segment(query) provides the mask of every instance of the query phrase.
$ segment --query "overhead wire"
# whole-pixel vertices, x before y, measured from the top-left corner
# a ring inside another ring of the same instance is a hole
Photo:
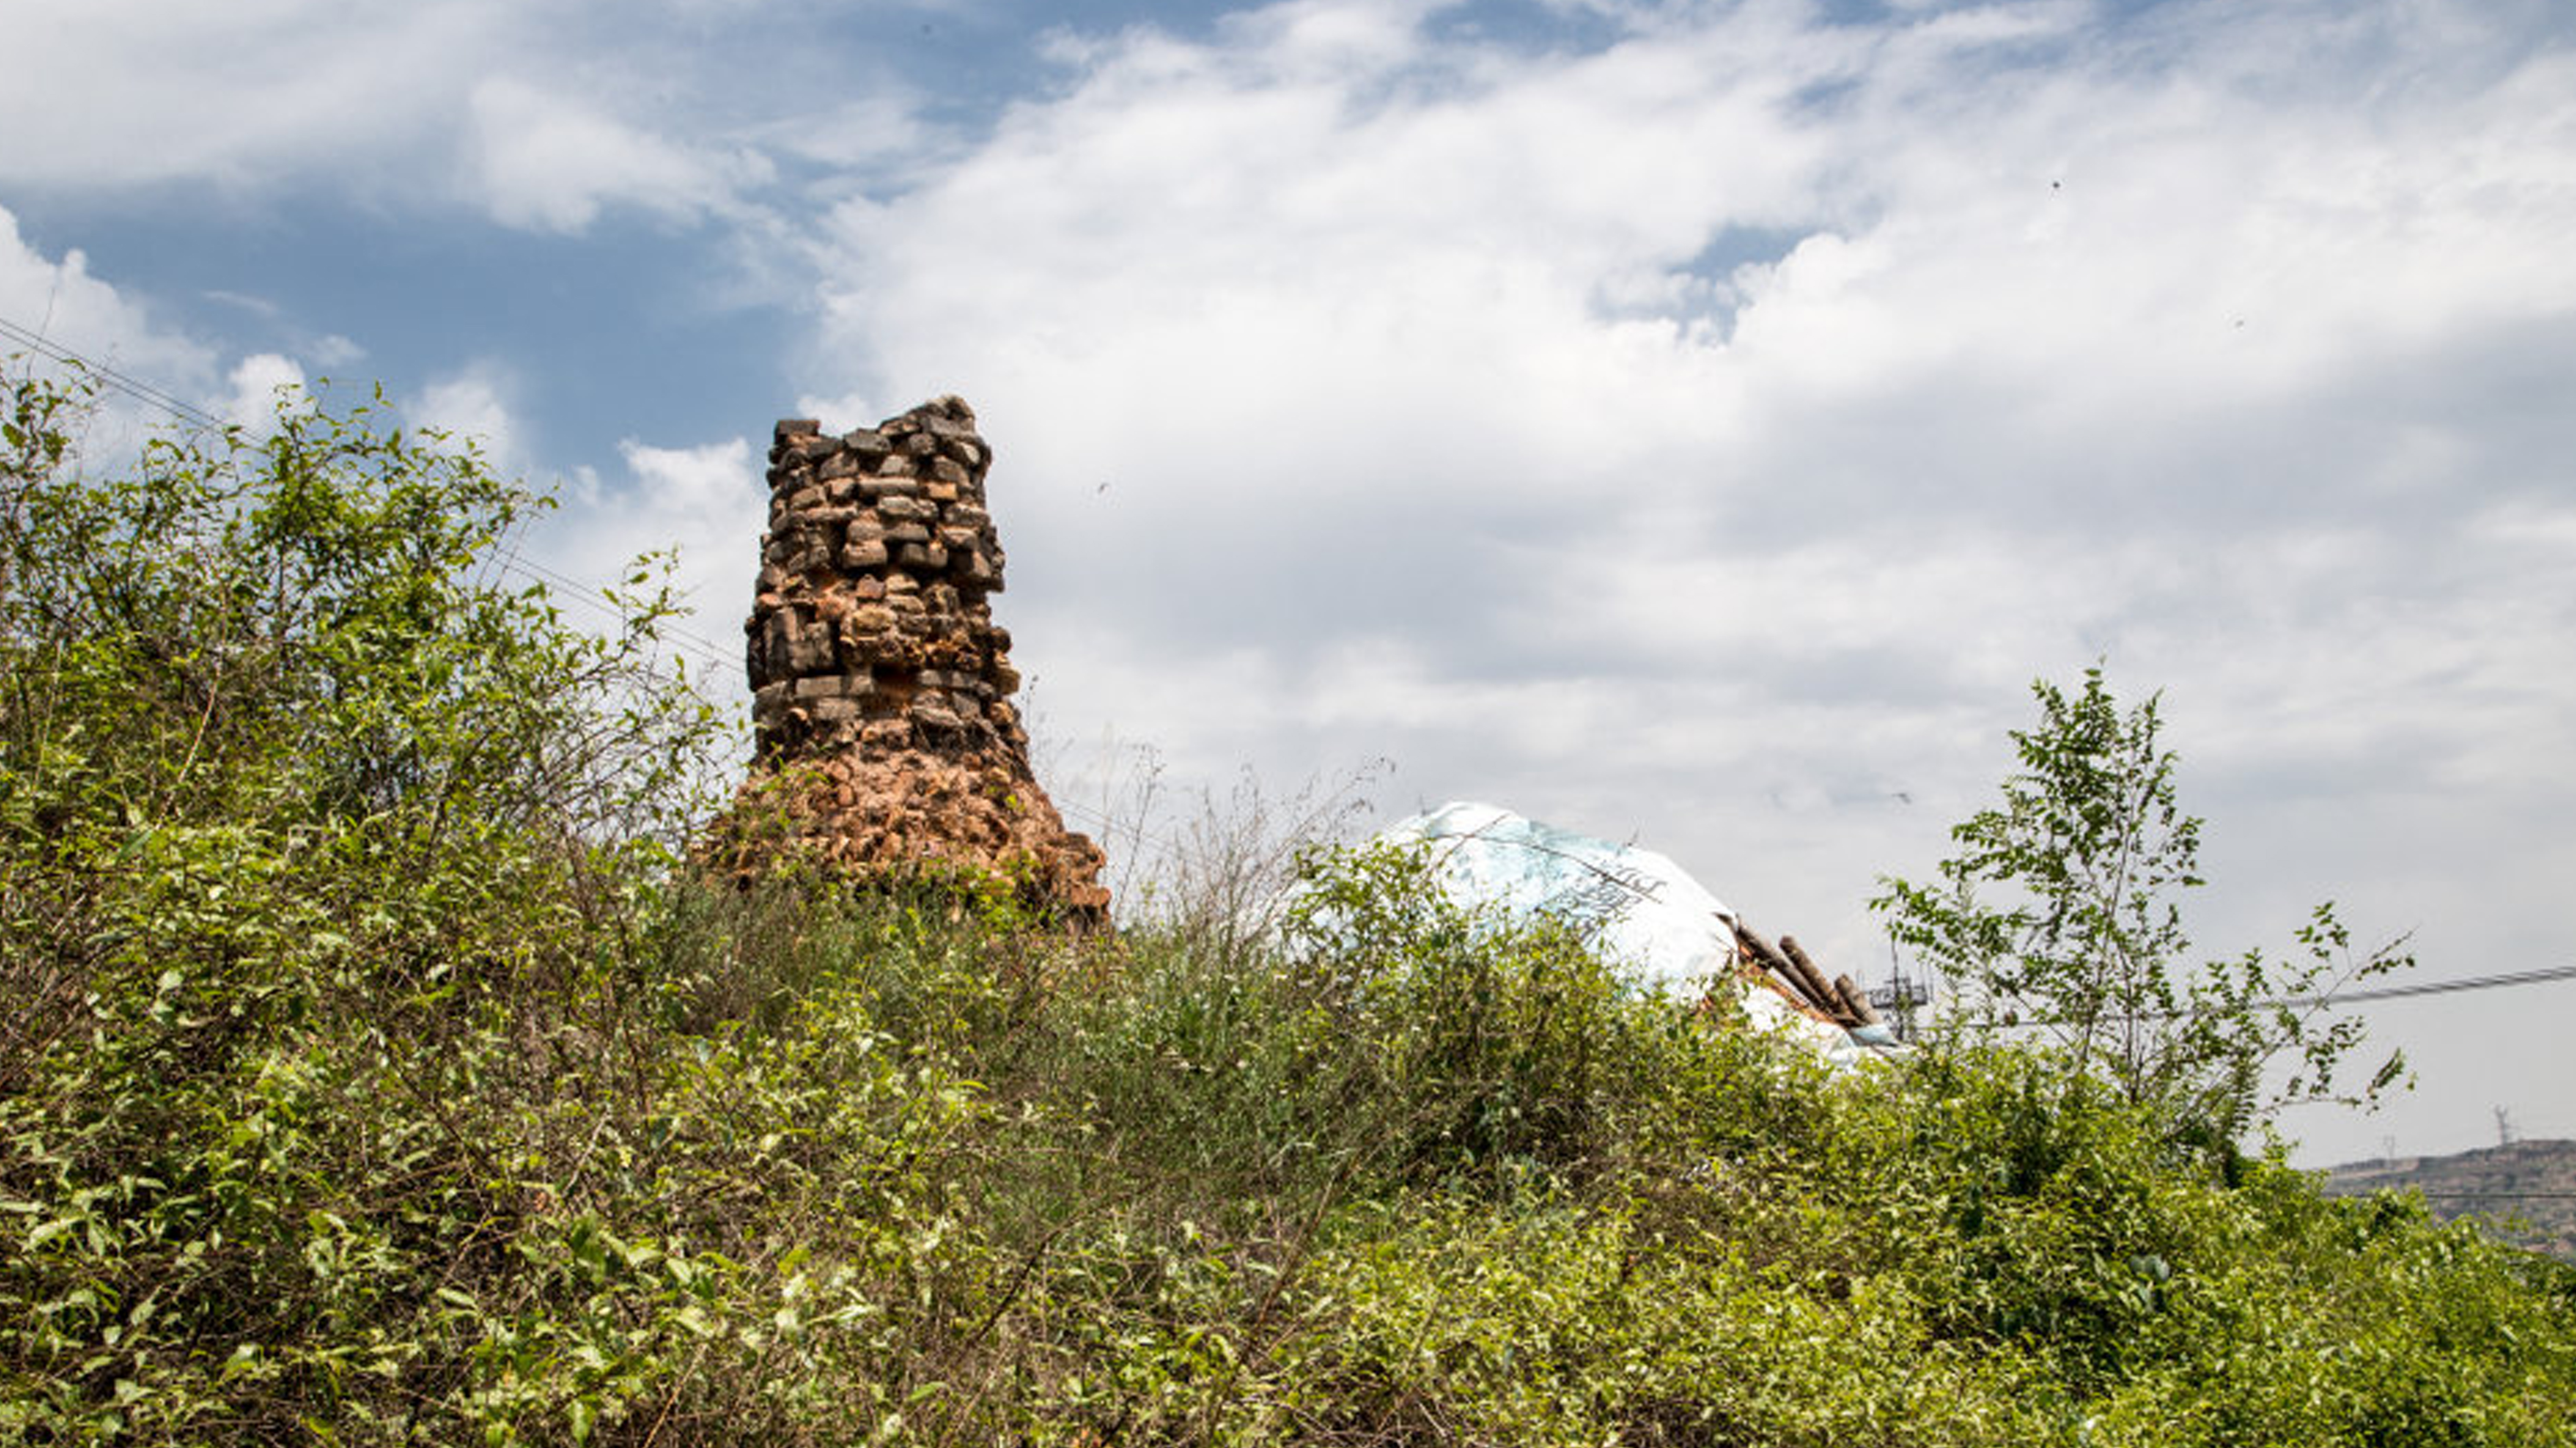
[[[2442,995],[2576,979],[2576,963],[2521,971],[2369,989],[2256,999],[2234,1009],[2241,1012],[2279,1008],[2333,1009],[2353,1004],[2390,999]],[[2185,1008],[2172,1010],[2102,1011],[2100,1020],[2168,1020],[2222,1013]],[[2029,1027],[2074,1024],[2082,1018],[2063,1015],[2031,1015],[2005,1019],[2005,1026]]]
[[[2306,1007],[2334,1008],[2369,1001],[2434,995],[2576,979],[2576,964],[2476,977],[2358,990],[2331,991],[2323,994],[2281,997],[2247,1002],[2243,1010]],[[1471,841],[1528,849],[1575,860],[1613,886],[1623,888],[1643,899],[1653,900],[1651,892],[1572,855],[1532,841],[1486,838],[1481,828],[1461,835],[1435,835],[1432,840],[1455,840],[1451,852]],[[2157,1012],[2154,1016],[2171,1017],[2189,1012]],[[2023,1024],[2045,1024],[2036,1018]]]
[[[2260,1007],[2337,1006],[2366,1001],[2445,994],[2464,991],[2482,990],[2576,978],[2576,963],[2516,972],[2354,991],[2331,992],[2323,995],[2289,997],[2254,1003]]]
[[[48,339],[42,333],[5,318],[0,318],[0,336],[55,362],[78,367],[112,389],[193,424],[219,430],[225,425],[220,418],[122,371]]]
[[[1185,863],[1185,853],[1178,844],[1150,832],[1141,821],[1121,821],[1105,811],[1092,808],[1077,801],[1059,800],[1054,802],[1060,813],[1072,816],[1103,836],[1109,843],[1120,843],[1150,851],[1174,865]]]
[[[193,426],[220,432],[227,424],[223,419],[168,392],[5,317],[0,317],[0,338],[55,363],[78,368],[105,387]],[[524,556],[515,545],[494,560],[504,572],[567,591],[565,595],[606,617],[622,620],[624,614],[608,599],[606,587],[587,584]],[[660,633],[676,647],[714,668],[730,667],[734,657],[713,639],[683,626],[665,623]]]
[[[500,561],[502,568],[542,584],[550,584],[565,590],[589,607],[614,618],[623,618],[624,614],[607,596],[606,586],[585,584],[549,566],[527,558],[514,546]],[[661,630],[663,636],[712,666],[729,667],[735,660],[714,640],[683,626],[666,623]]]

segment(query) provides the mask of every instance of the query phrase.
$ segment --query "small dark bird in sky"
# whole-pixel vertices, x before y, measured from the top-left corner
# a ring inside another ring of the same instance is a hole
[[[1108,490],[1110,483],[1104,480],[1095,486],[1095,495],[1104,494]]]

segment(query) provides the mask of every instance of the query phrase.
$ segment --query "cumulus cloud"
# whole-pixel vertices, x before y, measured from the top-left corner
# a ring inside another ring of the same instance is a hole
[[[419,426],[449,435],[456,443],[473,445],[495,471],[509,476],[525,472],[530,464],[510,398],[513,387],[505,368],[489,360],[431,381],[405,410]]]
[[[226,421],[259,433],[275,423],[281,410],[300,412],[309,410],[312,404],[304,372],[293,360],[273,352],[247,356],[234,365],[227,377],[231,390],[222,414]]]
[[[123,464],[155,433],[214,420],[258,429],[274,418],[280,386],[301,391],[305,372],[292,358],[274,353],[247,354],[226,368],[219,350],[171,324],[145,299],[92,272],[86,255],[76,247],[50,259],[20,236],[14,215],[0,207],[0,358],[30,370],[61,371],[74,358],[97,369],[97,410],[83,426],[82,449],[88,464],[109,468]]]
[[[0,0],[0,27],[12,36],[12,84],[0,91],[0,182],[67,189],[176,182],[253,186],[316,169],[418,162],[425,128],[435,124],[458,75],[524,32],[526,10],[494,0],[452,0],[440,5],[282,0],[212,7],[167,0],[62,7],[37,0]]]
[[[760,481],[760,470],[753,464],[750,443],[742,437],[692,448],[651,447],[631,438],[621,441],[620,451],[641,490],[640,500],[647,511],[675,518],[695,518],[717,508],[738,510],[742,500]]]
[[[556,498],[557,508],[536,517],[515,552],[572,603],[577,623],[602,623],[599,590],[629,579],[639,559],[661,555],[651,569],[692,617],[680,629],[679,646],[699,675],[718,680],[720,695],[741,694],[739,643],[726,641],[747,607],[767,506],[762,463],[745,437],[687,446],[653,445],[631,437],[616,444],[621,468],[575,467],[559,476],[546,472],[522,416],[521,389],[505,367],[489,360],[434,382],[405,410],[416,423],[474,443],[495,472],[527,479]]]
[[[448,0],[432,4],[282,0],[217,7],[159,1],[72,7],[0,0],[0,24],[12,37],[13,84],[0,92],[0,182],[81,195],[109,187],[213,187],[252,195],[318,180],[380,204],[467,203],[509,226],[568,233],[587,229],[606,207],[630,206],[657,217],[687,219],[726,205],[772,176],[766,156],[750,146],[679,139],[623,115],[638,74],[652,74],[667,116],[697,49],[684,41],[712,20],[624,14],[605,29],[585,6]],[[494,63],[511,56],[564,58],[531,76]]]
[[[274,351],[243,353],[226,366],[223,351],[168,322],[150,299],[94,274],[83,251],[69,248],[58,258],[48,258],[20,236],[14,215],[0,207],[0,353],[31,368],[60,369],[77,359],[99,369],[98,411],[86,426],[82,448],[90,465],[118,467],[154,433],[206,423],[233,424],[260,434],[274,424],[279,408],[310,409],[307,368],[296,356]],[[325,337],[310,348],[315,357],[346,359],[357,347],[345,338]]]
[[[764,157],[746,150],[718,150],[682,145],[621,122],[550,87],[507,78],[483,81],[472,92],[473,186],[497,219],[508,225],[573,233],[588,227],[606,204],[627,204],[668,217],[685,218],[724,206],[738,187],[767,179],[771,171]]]
[[[2047,6],[1870,27],[1819,27],[1788,6],[1685,19],[1575,57],[1434,47],[1412,13],[1315,1],[1261,10],[1196,43],[1149,31],[1066,51],[1081,73],[1058,101],[1016,109],[987,146],[905,197],[844,203],[825,249],[835,319],[825,345],[873,364],[848,383],[874,397],[963,388],[1014,441],[1021,514],[1094,561],[1131,548],[1157,561],[1069,572],[1049,586],[1185,651],[1241,636],[1286,596],[1318,649],[1398,608],[1462,627],[1444,651],[1474,667],[1508,667],[1513,641],[1475,636],[1537,590],[1554,600],[1547,626],[1618,659],[1635,619],[1553,588],[1682,537],[1736,582],[1763,578],[1769,627],[1797,639],[1911,628],[1921,646],[2008,630],[2000,656],[2064,660],[2123,635],[2124,602],[2178,587],[2157,559],[2312,526],[2391,469],[2461,487],[2483,452],[2475,425],[2447,407],[2409,413],[2400,381],[2436,359],[2476,367],[2502,331],[2576,306],[2576,273],[2555,255],[2572,207],[2559,158],[2576,151],[2567,54],[2546,48],[2414,91],[2375,84],[2391,42],[2375,31],[2330,46],[2343,86],[2304,79],[2317,58],[2249,40],[2215,10],[2102,45],[2093,11]],[[1856,574],[1908,577],[1921,547],[1982,559],[2093,536],[2108,521],[2141,557],[1990,569],[1900,605]],[[1773,559],[1840,540],[1840,555],[1793,588]],[[1541,535],[1563,568],[1502,559],[1488,545]],[[1206,608],[1150,611],[1142,590],[1204,587]]]
[[[327,368],[338,368],[352,365],[366,358],[366,350],[352,339],[332,332],[313,339],[309,348],[313,364]]]
[[[670,575],[675,601],[689,611],[688,642],[706,674],[720,681],[736,678],[741,667],[739,623],[750,607],[751,576],[757,567],[767,496],[763,463],[749,439],[738,437],[689,447],[652,447],[630,439],[619,446],[632,481],[615,503],[631,553],[678,543]]]

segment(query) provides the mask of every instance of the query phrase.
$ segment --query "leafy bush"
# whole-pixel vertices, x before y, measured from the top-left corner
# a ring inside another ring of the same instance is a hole
[[[2043,680],[2032,686],[2043,716],[2036,729],[2012,732],[2020,769],[2005,781],[2003,803],[1952,829],[1961,853],[1940,864],[1937,886],[1891,878],[1877,901],[1894,937],[1926,956],[1964,997],[1944,1028],[1978,1041],[2018,1028],[2052,1043],[2075,1073],[2098,1073],[2130,1100],[2153,1105],[2172,1133],[2216,1145],[2232,1144],[2273,1108],[2303,1100],[2371,1099],[2402,1076],[2402,1059],[2392,1053],[2354,1097],[2338,1096],[2338,1067],[2360,1045],[2364,1027],[2355,1018],[2321,1019],[2317,998],[2343,985],[2412,965],[2394,944],[2356,960],[2331,904],[2320,905],[2297,934],[2306,959],[2278,966],[2253,949],[2233,960],[2193,965],[2178,895],[2202,884],[2196,859],[2202,822],[2177,806],[2174,754],[2159,745],[2159,699],[2122,712],[2096,666],[2073,697]],[[2286,1057],[2294,1069],[2267,1101],[2265,1067]]]
[[[2148,1104],[2030,1051],[1944,1050],[1843,1078],[1712,1011],[1626,986],[1563,928],[1462,909],[1400,853],[1309,851],[1300,902],[1263,931],[1224,908],[1088,943],[1029,933],[1003,899],[931,889],[860,896],[786,862],[748,889],[699,877],[683,849],[718,721],[654,668],[650,595],[605,639],[580,633],[494,565],[530,499],[464,455],[383,430],[372,411],[289,413],[274,432],[166,439],[125,476],[82,476],[64,424],[77,393],[13,381],[0,544],[0,1297],[0,1439],[43,1442],[615,1443],[2564,1444],[2576,1439],[2576,1275],[2390,1200],[2333,1202],[2273,1159],[2208,1170]]]

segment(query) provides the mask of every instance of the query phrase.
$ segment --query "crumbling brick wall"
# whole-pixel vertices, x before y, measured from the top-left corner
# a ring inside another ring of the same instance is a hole
[[[754,782],[785,781],[796,832],[834,867],[861,876],[967,871],[1016,881],[1031,903],[1079,927],[1105,924],[1109,893],[1098,882],[1102,854],[1084,835],[1068,831],[1031,771],[1026,736],[1010,700],[1020,681],[1008,658],[1010,635],[990,619],[989,596],[1002,591],[1004,558],[983,491],[991,455],[965,402],[951,395],[870,428],[828,436],[813,419],[779,421],[769,462],[770,511],[754,610],[746,625],[757,751]]]

